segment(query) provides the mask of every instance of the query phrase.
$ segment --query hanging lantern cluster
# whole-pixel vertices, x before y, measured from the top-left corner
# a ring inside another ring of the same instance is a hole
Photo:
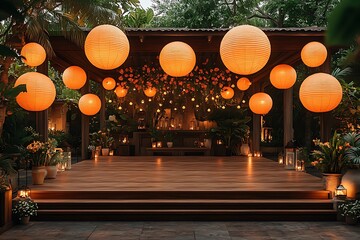
[[[341,101],[342,97],[342,88],[340,82],[336,78],[329,74],[323,73],[316,73],[311,75],[304,80],[300,87],[299,94],[300,100],[303,106],[310,111],[315,112],[326,112],[330,111],[334,109],[338,106]]]
[[[234,90],[230,87],[223,87],[221,91],[221,96],[225,99],[229,99],[233,98],[234,94]]]
[[[176,77],[180,77],[185,76],[191,72],[195,66],[196,62],[196,57],[195,53],[191,47],[187,44],[179,41],[175,41],[168,44],[164,46],[160,53],[159,60],[160,64],[165,73],[171,76]]]
[[[157,91],[158,90],[154,87],[150,87],[146,89],[144,89],[144,94],[148,97],[154,97],[156,95]]]
[[[126,96],[128,91],[127,89],[121,86],[117,86],[119,87],[116,87],[114,91],[118,98],[121,98]]]
[[[251,85],[251,83],[249,79],[245,77],[240,78],[237,82],[237,86],[239,90],[246,91]]]
[[[116,81],[112,78],[110,77],[106,77],[108,78],[103,79],[102,83],[103,87],[107,90],[112,90],[114,89],[116,85]]]
[[[285,64],[282,64],[275,66],[270,73],[270,81],[272,85],[276,88],[281,89],[286,89],[290,88],[295,84],[297,75],[295,69],[289,65]]]
[[[269,40],[265,33],[260,29],[256,27],[248,25],[242,25],[233,28],[225,34],[221,42],[220,47],[220,55],[223,62],[226,67],[231,71],[235,73],[243,75],[247,75],[255,73],[262,69],[266,64],[270,58],[271,50],[271,45]]]
[[[125,34],[118,28],[114,26],[110,25],[101,25],[92,29],[87,36],[85,42],[84,48],[86,56],[91,63],[96,67],[101,69],[108,70],[114,69],[118,67],[124,63],[127,58],[129,54],[130,48],[129,42]]]
[[[62,78],[64,83],[66,87],[76,90],[81,88],[85,85],[87,78],[86,72],[80,67],[78,66],[70,66],[64,70]]]
[[[25,45],[24,45],[21,51],[22,61],[27,65],[33,67],[35,67],[40,65],[45,61],[46,57],[46,52],[44,48],[39,44],[34,42],[32,42]]]
[[[56,95],[56,91],[55,86],[51,79],[43,74],[36,72],[29,72],[20,76],[16,81],[14,85],[15,87],[25,83],[27,92],[21,92],[16,98],[17,103],[24,109],[28,111],[41,111],[45,110],[51,106],[55,99]]]

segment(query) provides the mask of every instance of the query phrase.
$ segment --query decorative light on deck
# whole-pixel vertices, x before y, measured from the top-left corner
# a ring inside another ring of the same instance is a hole
[[[246,101],[247,100],[242,100],[242,103],[245,103]]]
[[[161,103],[159,103],[159,106],[162,107],[164,105]]]
[[[215,97],[213,97],[210,99],[214,101],[215,99]]]
[[[122,107],[120,106],[117,108],[120,110],[122,110]]]
[[[211,112],[211,109],[209,108],[208,107],[207,112]]]
[[[224,109],[227,107],[223,106],[220,108]]]
[[[339,185],[336,189],[335,192],[335,196],[336,198],[341,200],[345,200],[347,196],[347,190],[343,185]]]
[[[208,101],[208,97],[207,98],[206,96],[205,101]]]
[[[190,98],[192,99],[190,100],[194,102],[195,100],[195,98]]]
[[[284,157],[282,153],[280,152],[278,155],[278,163],[280,164],[284,164]]]
[[[158,114],[159,113],[162,111],[159,109],[156,110]]]
[[[239,105],[238,104],[237,109],[240,109],[242,107]]]
[[[175,111],[179,110],[175,107],[174,110]]]
[[[305,165],[304,160],[297,160],[296,163],[296,171],[305,171]]]
[[[141,100],[141,103],[144,104],[146,102],[143,100]]]
[[[110,103],[112,103],[112,100],[110,99],[107,101]]]
[[[196,107],[197,108],[201,107],[197,104]]]
[[[129,105],[132,106],[133,104],[133,102],[129,102]]]
[[[185,110],[186,108],[186,106],[182,106],[182,109]]]

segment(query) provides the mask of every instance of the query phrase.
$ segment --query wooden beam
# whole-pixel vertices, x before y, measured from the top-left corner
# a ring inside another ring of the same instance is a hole
[[[43,141],[47,141],[48,137],[48,109],[47,109],[43,111],[37,111],[35,114],[36,124],[36,130],[40,135],[40,140]],[[43,64],[37,67],[37,71],[47,76],[48,76],[48,60],[46,59]]]

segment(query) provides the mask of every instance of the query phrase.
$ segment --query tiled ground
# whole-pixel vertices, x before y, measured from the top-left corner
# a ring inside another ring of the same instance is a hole
[[[25,226],[19,225],[0,235],[0,239],[5,240],[39,240],[43,239],[50,240],[86,239],[93,240],[97,239],[106,240],[141,240],[145,239],[160,240],[241,240],[247,239],[251,240],[264,239],[288,239],[292,240],[303,239],[309,240],[326,239],[352,239],[356,240],[360,239],[360,226],[351,226],[336,222],[30,222],[30,224]]]

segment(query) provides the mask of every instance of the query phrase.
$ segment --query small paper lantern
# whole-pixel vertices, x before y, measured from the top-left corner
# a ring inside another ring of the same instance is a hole
[[[248,25],[242,25],[233,28],[225,34],[221,42],[220,47],[220,55],[223,62],[226,67],[231,71],[238,74],[244,75],[248,75],[257,72],[263,68],[269,60],[271,52],[271,47],[270,42],[268,38],[264,32],[260,29],[256,27]]]
[[[195,53],[191,47],[187,44],[183,42],[176,41],[168,44],[164,46],[160,53],[159,60],[161,66],[165,73],[171,76],[176,77],[181,77],[186,75],[190,73],[193,69],[196,63],[196,57]]]
[[[322,43],[318,42],[310,42],[303,47],[301,53],[301,58],[305,65],[309,67],[317,67],[323,64],[325,61],[327,57],[327,50],[325,46]]]
[[[251,96],[250,100],[249,101],[249,106],[252,112],[256,114],[260,114],[263,115],[268,113],[271,109],[273,104],[272,98],[267,94],[262,92],[260,92]]]
[[[54,85],[51,79],[43,74],[36,72],[29,72],[20,76],[17,80],[14,85],[15,87],[22,84],[26,84],[27,92],[21,92],[16,98],[17,103],[24,109],[28,111],[41,111],[45,110],[51,106],[55,99],[56,94],[56,90]]]
[[[128,90],[125,88],[121,86],[118,86],[114,91],[117,96],[117,97],[122,98],[120,97],[125,97],[127,94]]]
[[[153,87],[150,87],[144,90],[144,94],[148,97],[154,97],[156,94],[157,93],[157,89]]]
[[[231,99],[234,95],[234,90],[230,87],[223,87],[221,91],[221,96],[225,99]]]
[[[99,97],[97,95],[93,94],[84,94],[79,100],[78,105],[81,112],[85,115],[91,116],[96,114],[100,111],[101,105],[101,101]]]
[[[285,64],[282,64],[275,66],[270,73],[270,81],[272,85],[276,88],[281,89],[286,89],[290,88],[295,84],[297,75],[295,70],[292,66]]]
[[[107,90],[111,90],[115,88],[116,84],[116,82],[113,78],[109,77],[108,77],[106,78],[102,81],[102,83],[103,87]]]
[[[29,66],[34,67],[41,65],[45,60],[46,58],[46,52],[44,48],[40,44],[33,42],[24,45],[21,51],[21,56],[25,57],[22,60],[23,62]]]
[[[241,91],[245,91],[250,87],[251,83],[249,79],[245,77],[240,78],[237,82],[237,85],[238,89],[243,90]]]
[[[124,63],[127,58],[129,54],[130,47],[129,42],[125,34],[118,28],[114,26],[110,25],[101,25],[92,29],[87,36],[85,42],[84,48],[86,56],[91,63],[96,67],[101,69],[108,70],[114,69],[118,67]]]
[[[75,66],[70,66],[64,70],[62,78],[65,85],[67,87],[71,89],[78,89],[82,88],[85,84],[87,79],[87,76],[85,72],[81,67]]]
[[[304,107],[310,111],[315,112],[327,112],[332,110],[336,108],[341,101],[342,97],[342,89],[341,85],[337,79],[331,75],[324,73],[316,73],[306,78],[302,83],[300,87],[299,94],[300,100]]]

